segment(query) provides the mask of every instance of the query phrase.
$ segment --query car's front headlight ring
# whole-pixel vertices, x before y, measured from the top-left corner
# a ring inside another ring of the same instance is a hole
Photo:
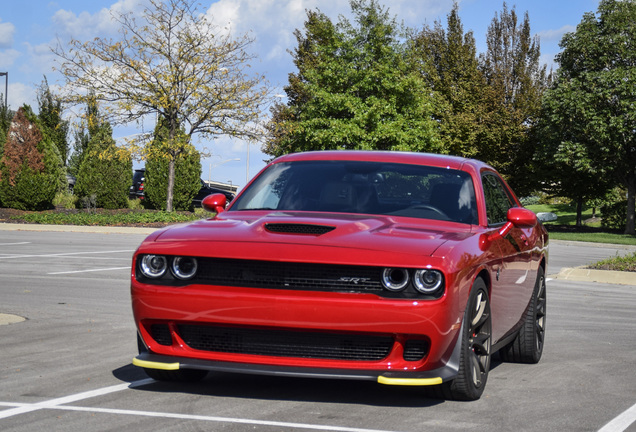
[[[187,280],[192,278],[196,275],[198,264],[196,258],[190,257],[175,257],[172,261],[171,270],[173,275],[177,278],[181,280]]]
[[[415,271],[414,278],[413,278],[415,287],[420,293],[425,294],[431,294],[436,292],[443,285],[444,279],[443,274],[438,270],[424,269],[420,269]]]
[[[149,278],[156,279],[161,278],[166,272],[168,268],[168,262],[166,257],[161,255],[155,255],[152,254],[148,255],[144,255],[141,259],[140,263],[140,267],[141,273],[145,276]]]

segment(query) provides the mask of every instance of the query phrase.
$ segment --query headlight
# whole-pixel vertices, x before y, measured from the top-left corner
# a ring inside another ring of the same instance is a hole
[[[196,258],[190,257],[175,257],[172,262],[172,272],[175,277],[182,280],[190,279],[195,276],[197,269],[197,262]]]
[[[140,269],[144,276],[151,278],[159,278],[164,275],[167,269],[167,260],[165,256],[157,255],[145,255],[141,258]]]
[[[382,275],[382,282],[385,288],[391,291],[399,291],[405,288],[409,281],[409,277],[407,269],[391,268],[384,268]]]
[[[418,291],[424,294],[431,294],[436,291],[442,286],[444,278],[442,273],[438,270],[420,269],[415,272],[414,279],[415,286]]]

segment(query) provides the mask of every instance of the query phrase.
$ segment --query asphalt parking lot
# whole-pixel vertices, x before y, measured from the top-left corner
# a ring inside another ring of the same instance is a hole
[[[0,226],[0,431],[109,431],[113,430],[164,431],[180,430],[267,431],[480,431],[503,430],[526,431],[636,431],[636,276],[612,284],[579,280],[561,271],[630,250],[553,242],[550,253],[548,292],[548,326],[543,360],[537,365],[507,364],[494,359],[486,390],[480,401],[463,403],[429,399],[422,388],[386,387],[375,383],[266,377],[215,373],[199,384],[164,384],[149,379],[130,363],[136,352],[135,328],[132,318],[129,295],[130,256],[145,235],[134,230],[87,232],[2,230]]]

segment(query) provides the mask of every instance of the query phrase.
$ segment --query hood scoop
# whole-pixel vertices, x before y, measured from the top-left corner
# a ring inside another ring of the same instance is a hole
[[[332,226],[309,224],[286,223],[266,223],[264,228],[268,231],[273,233],[290,234],[312,235],[317,236],[328,233],[336,228]]]

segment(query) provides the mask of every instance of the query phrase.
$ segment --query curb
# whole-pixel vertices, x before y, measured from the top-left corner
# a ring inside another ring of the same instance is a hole
[[[636,273],[632,272],[627,272],[603,270],[589,269],[584,266],[573,268],[563,268],[558,274],[549,276],[554,279],[567,280],[585,282],[590,282],[636,286]]]

